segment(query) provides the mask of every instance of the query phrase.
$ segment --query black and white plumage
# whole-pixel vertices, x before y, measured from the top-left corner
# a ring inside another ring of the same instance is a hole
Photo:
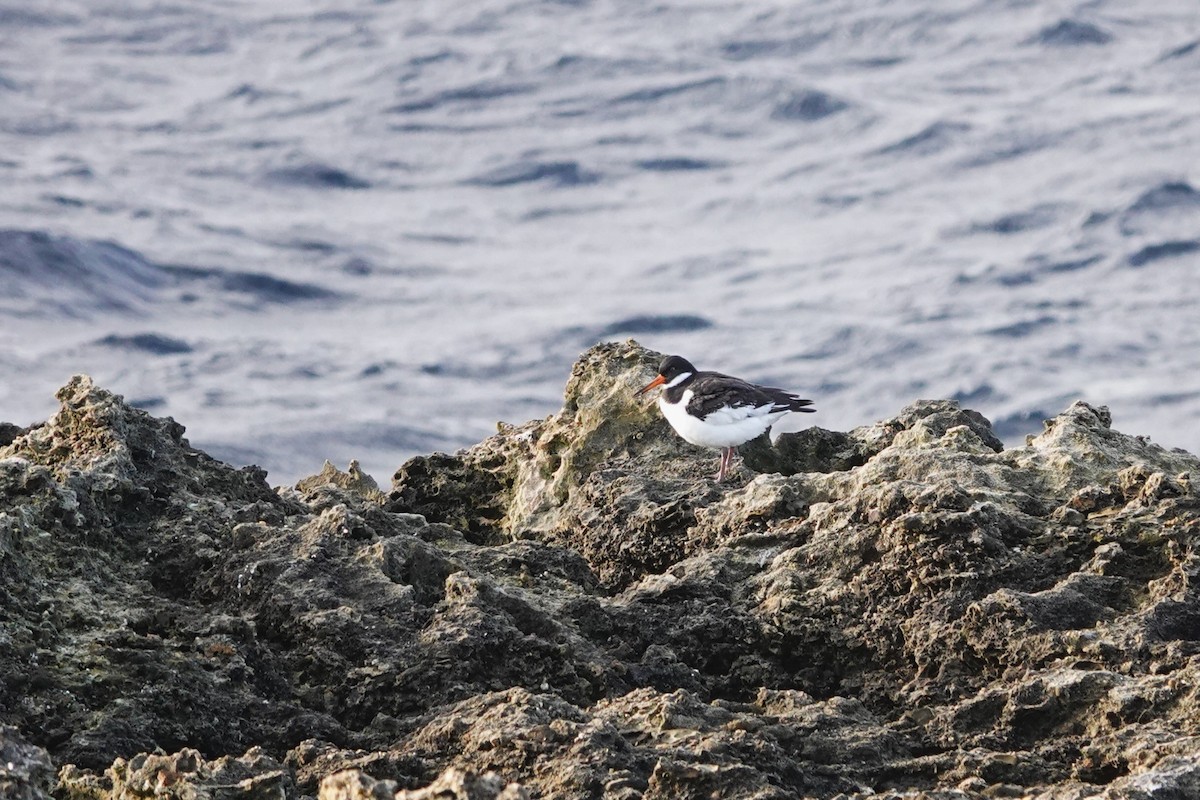
[[[722,456],[716,480],[721,482],[725,478],[738,446],[759,436],[785,415],[792,412],[813,412],[812,401],[780,389],[753,384],[734,377],[715,372],[699,371],[687,360],[679,356],[667,356],[660,364],[657,377],[635,394],[639,395],[658,386],[665,387],[658,400],[663,415],[682,438],[694,445],[721,448]]]

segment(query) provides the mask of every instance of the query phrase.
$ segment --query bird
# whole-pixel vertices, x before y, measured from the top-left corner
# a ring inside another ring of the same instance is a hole
[[[725,479],[738,446],[759,436],[785,415],[792,412],[814,412],[813,401],[781,389],[757,385],[722,373],[697,370],[689,360],[677,355],[669,355],[662,359],[655,378],[635,393],[635,398],[656,387],[664,386],[657,402],[664,416],[678,435],[688,442],[699,446],[720,448],[722,452],[719,469],[714,478],[719,483]]]

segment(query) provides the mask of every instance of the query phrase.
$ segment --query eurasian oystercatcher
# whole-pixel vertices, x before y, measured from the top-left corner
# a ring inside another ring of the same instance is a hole
[[[662,359],[655,379],[634,394],[638,396],[655,387],[665,386],[657,401],[665,418],[683,439],[698,446],[720,448],[722,452],[719,470],[714,478],[719,482],[725,478],[738,446],[759,436],[785,415],[792,412],[814,412],[812,401],[780,389],[757,385],[718,372],[698,371],[688,360],[673,354]]]

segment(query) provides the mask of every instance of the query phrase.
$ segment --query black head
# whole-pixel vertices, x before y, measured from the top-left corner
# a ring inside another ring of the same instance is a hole
[[[655,387],[670,383],[681,375],[689,374],[695,374],[696,370],[692,364],[681,356],[673,355],[664,358],[660,364],[656,378],[634,394],[638,396]]]
[[[665,357],[659,365],[658,372],[665,380],[668,383],[679,375],[686,373],[695,373],[696,369],[689,361],[682,357],[677,355],[671,355]]]

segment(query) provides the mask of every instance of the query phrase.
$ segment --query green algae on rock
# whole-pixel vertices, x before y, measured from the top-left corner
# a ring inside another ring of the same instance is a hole
[[[390,509],[430,514],[430,520],[458,523],[467,534],[487,530],[491,541],[501,541],[524,529],[553,527],[561,511],[589,475],[611,460],[646,459],[654,438],[665,438],[666,429],[656,410],[632,397],[644,373],[655,370],[657,354],[631,343],[599,345],[586,352],[575,365],[565,390],[563,407],[559,414],[520,426],[502,426],[499,433],[482,443],[452,456],[444,454],[417,457],[401,467],[395,476]],[[438,518],[450,511],[453,519]]]

